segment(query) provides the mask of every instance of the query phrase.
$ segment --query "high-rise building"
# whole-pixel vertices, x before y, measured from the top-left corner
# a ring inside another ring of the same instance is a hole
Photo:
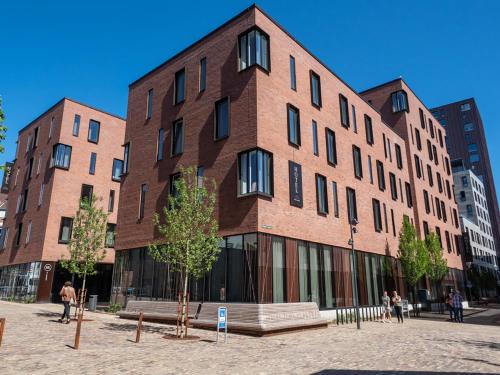
[[[500,215],[499,208],[489,156],[483,123],[476,102],[471,98],[437,107],[431,110],[435,117],[443,126],[446,130],[447,135],[446,143],[450,158],[452,169],[460,171],[465,168],[472,170],[477,177],[481,180],[484,185],[487,202],[497,253],[500,251]]]
[[[68,244],[71,237],[73,220],[82,198],[94,195],[103,199],[100,203],[109,214],[106,239],[107,255],[97,267],[98,275],[89,278],[89,294],[97,294],[104,300],[109,297],[114,255],[114,232],[118,206],[123,153],[122,146],[125,130],[125,120],[70,99],[64,98],[19,131],[16,158],[10,169],[8,181],[8,206],[0,246],[0,298],[28,299],[32,301],[48,301],[53,296],[60,300],[57,293],[65,281],[71,280],[71,275],[60,267],[60,257],[69,257]]]
[[[382,291],[395,289],[406,295],[397,256],[399,231],[405,216],[416,225],[421,236],[427,231],[439,231],[450,270],[443,286],[462,285],[462,263],[455,237],[460,233],[456,205],[453,200],[448,155],[443,143],[444,131],[439,123],[432,127],[432,138],[427,121],[419,131],[419,111],[432,118],[427,109],[402,81],[397,81],[398,93],[395,100],[389,92],[376,92],[380,99],[395,103],[394,115],[406,120],[395,125],[383,120],[379,112],[355,91],[258,7],[252,6],[130,85],[125,143],[124,168],[117,230],[116,261],[113,282],[114,300],[122,304],[128,299],[176,300],[179,277],[167,265],[155,262],[148,253],[147,245],[158,238],[152,222],[153,214],[162,210],[181,165],[196,165],[200,176],[215,180],[218,186],[217,218],[223,240],[218,261],[206,278],[190,283],[191,300],[264,303],[315,301],[322,309],[353,304],[353,293],[349,249],[350,222],[358,221],[354,242],[358,261],[359,300],[362,305],[378,304]],[[434,185],[426,186],[427,168],[431,168]],[[427,155],[426,142],[431,142],[432,155]]]

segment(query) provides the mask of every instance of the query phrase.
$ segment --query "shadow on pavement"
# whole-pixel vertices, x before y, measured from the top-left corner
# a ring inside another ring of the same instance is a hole
[[[131,332],[136,331],[138,325],[134,324],[125,324],[109,323],[105,323],[103,327],[99,329],[126,332]],[[175,331],[175,328],[171,327],[162,327],[154,326],[143,324],[142,328],[142,332],[155,333],[166,335],[169,332]]]
[[[419,371],[379,370],[340,370],[326,369],[312,374],[320,375],[381,375],[434,375],[438,374],[445,375],[478,375],[497,374],[495,373],[485,373],[463,372],[451,372]]]
[[[35,315],[41,317],[56,317],[56,316],[60,317],[62,313],[62,310],[61,312],[43,311],[38,312],[32,313]]]
[[[451,345],[456,344],[463,344],[477,347],[478,348],[485,348],[500,351],[500,343],[496,342],[481,341],[475,340],[457,340],[441,338],[434,338],[430,339],[426,339],[426,340],[434,342],[438,341],[443,342],[445,342]]]

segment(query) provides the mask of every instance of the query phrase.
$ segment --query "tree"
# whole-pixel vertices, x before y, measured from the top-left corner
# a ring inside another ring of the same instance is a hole
[[[213,180],[210,192],[196,174],[196,167],[181,168],[179,177],[174,180],[173,193],[168,196],[167,204],[163,209],[163,216],[162,221],[159,214],[155,213],[153,220],[161,238],[149,245],[149,252],[153,259],[160,262],[168,263],[175,272],[179,272],[182,282],[181,328],[180,333],[181,338],[186,338],[186,305],[189,276],[199,279],[209,272],[216,261],[220,252],[219,244],[222,239],[217,235],[218,229],[218,223],[214,216],[216,201],[216,186]]]
[[[2,144],[6,137],[6,133],[7,129],[5,125],[4,124],[5,116],[2,107],[2,98],[0,95],[0,153],[3,153],[4,151],[4,147]],[[2,170],[4,167],[5,166],[1,166]]]
[[[106,253],[105,242],[108,215],[101,207],[97,207],[97,202],[103,200],[93,195],[89,202],[87,197],[82,199],[73,223],[72,233],[72,237],[69,243],[70,259],[61,258],[61,266],[82,279],[82,291],[79,303],[82,315],[85,301],[83,300],[87,276],[96,274],[96,264],[105,258]]]
[[[433,232],[426,236],[425,241],[425,246],[427,250],[428,256],[428,260],[426,274],[431,281],[435,283],[436,291],[438,291],[437,285],[446,275],[448,271],[447,260],[443,256],[443,251],[438,235]]]
[[[399,234],[399,242],[398,257],[401,264],[403,276],[407,282],[413,289],[414,293],[413,298],[414,309],[416,312],[416,286],[419,281],[427,271],[428,257],[427,251],[424,242],[417,237],[416,230],[414,226],[409,221],[408,217],[404,216],[403,225]]]

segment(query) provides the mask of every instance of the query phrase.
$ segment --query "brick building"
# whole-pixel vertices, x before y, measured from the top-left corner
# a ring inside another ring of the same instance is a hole
[[[0,298],[26,298],[47,301],[70,276],[59,267],[58,261],[63,256],[69,257],[67,244],[71,236],[73,218],[78,208],[81,197],[95,195],[103,198],[102,204],[109,213],[108,230],[106,241],[107,255],[98,268],[99,274],[90,280],[89,294],[99,294],[102,299],[109,298],[114,257],[114,233],[119,199],[120,177],[123,153],[122,146],[125,130],[125,120],[70,99],[64,98],[19,131],[16,159],[10,169],[8,189],[8,206],[0,249]]]
[[[462,265],[453,240],[459,232],[452,218],[455,207],[452,197],[431,188],[433,196],[445,205],[446,220],[440,220],[431,214],[421,215],[423,182],[413,180],[413,146],[404,131],[387,121],[374,108],[259,8],[252,6],[130,85],[120,206],[118,215],[116,259],[113,283],[114,299],[122,304],[127,298],[164,300],[176,298],[178,276],[165,265],[154,262],[148,254],[147,245],[156,237],[151,217],[164,206],[174,178],[181,165],[196,165],[200,176],[216,180],[218,187],[217,217],[223,239],[221,256],[208,276],[189,285],[193,300],[264,303],[277,302],[314,301],[323,309],[353,304],[349,249],[350,218],[358,221],[354,242],[357,254],[359,298],[362,305],[378,304],[383,289],[406,291],[396,260],[399,230],[405,215],[420,228],[426,219],[431,230],[439,225],[443,237],[448,233],[451,249],[445,252],[451,269],[449,283],[460,283]],[[416,97],[410,95],[408,99],[414,116]],[[443,171],[442,185],[452,178]],[[448,157],[441,144],[439,154]],[[432,170],[444,168],[444,162]]]

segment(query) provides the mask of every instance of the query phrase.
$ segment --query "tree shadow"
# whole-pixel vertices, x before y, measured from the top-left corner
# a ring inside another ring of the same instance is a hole
[[[318,375],[434,375],[438,374],[445,375],[463,375],[496,374],[494,373],[488,373],[466,372],[458,372],[424,371],[417,371],[419,370],[411,371],[389,370],[343,370],[325,369],[311,374]]]
[[[125,332],[134,332],[138,329],[136,324],[125,324],[109,323],[105,323],[104,327],[99,329],[105,330]],[[166,335],[167,333],[175,331],[175,327],[154,326],[146,324],[143,324],[141,331],[143,332],[159,334]]]
[[[426,340],[434,342],[438,341],[445,342],[451,344],[463,344],[478,347],[476,348],[481,348],[492,349],[498,351],[500,351],[500,343],[494,342],[475,340],[467,340],[459,339],[461,340],[450,339],[440,338],[442,339],[437,338],[434,338],[430,339],[426,339]]]

